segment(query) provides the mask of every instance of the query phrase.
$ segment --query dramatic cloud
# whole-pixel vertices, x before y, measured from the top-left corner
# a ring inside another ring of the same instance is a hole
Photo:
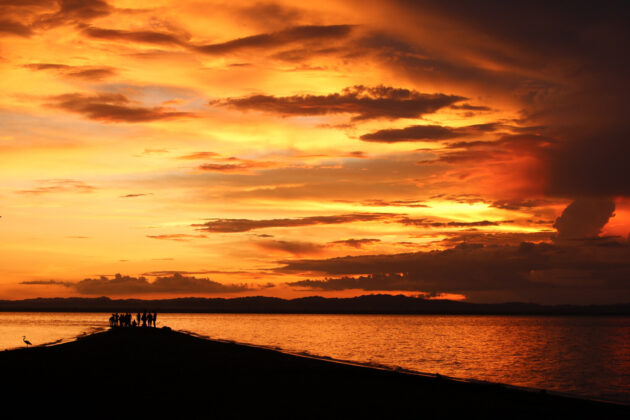
[[[598,236],[610,218],[614,216],[615,204],[613,200],[609,198],[578,198],[566,207],[561,216],[556,219],[554,226],[558,231],[558,239],[580,239]]]
[[[73,93],[55,96],[50,98],[53,101],[51,106],[67,111],[80,114],[90,119],[105,122],[113,122],[134,123],[191,117],[196,115],[188,112],[181,112],[165,107],[143,107],[134,105],[127,97],[121,94],[108,93],[88,94]]]
[[[24,67],[34,70],[46,70],[58,72],[60,74],[65,77],[88,80],[100,80],[107,77],[113,76],[116,72],[113,68],[107,67],[75,66],[51,63],[33,63],[24,65]]]
[[[348,25],[341,25],[319,26],[312,25],[310,26],[298,26],[277,32],[260,34],[236,39],[222,43],[205,45],[196,47],[196,50],[205,54],[218,55],[232,53],[243,50],[275,48],[288,45],[295,43],[306,43],[314,41],[320,41],[344,38],[348,36],[354,26]]]
[[[627,243],[608,242],[586,246],[566,246],[526,243],[514,246],[466,244],[442,251],[423,252],[388,255],[373,255],[314,260],[287,261],[280,271],[321,273],[347,277],[292,283],[295,286],[324,290],[360,289],[365,290],[412,290],[442,293],[463,293],[474,300],[503,301],[517,297],[521,299],[535,299],[540,302],[624,302],[630,298],[630,247]]]
[[[267,95],[256,95],[240,98],[229,98],[224,100],[211,102],[211,105],[221,105],[243,110],[257,110],[277,114],[282,116],[344,114],[353,114],[353,120],[363,120],[379,118],[393,119],[404,118],[418,118],[425,114],[432,113],[442,108],[466,99],[460,96],[441,94],[425,94],[412,90],[383,86],[369,87],[358,85],[344,89],[341,93],[325,95],[300,95],[284,97],[279,97]]]
[[[241,219],[213,219],[207,223],[191,225],[199,230],[217,233],[227,233],[244,232],[258,229],[280,227],[290,227],[305,226],[327,224],[338,224],[358,222],[378,221],[389,219],[394,215],[387,213],[355,213],[349,214],[329,216],[315,216],[291,219],[266,219],[261,220]]]
[[[60,285],[73,289],[80,294],[89,295],[98,295],[103,296],[133,294],[176,293],[204,294],[209,293],[234,293],[251,290],[247,284],[223,284],[204,278],[189,277],[176,273],[170,276],[158,277],[151,283],[144,277],[138,277],[122,276],[118,273],[114,278],[109,279],[103,276],[95,279],[89,278],[77,282],[43,281],[25,281],[20,284],[35,285]]]

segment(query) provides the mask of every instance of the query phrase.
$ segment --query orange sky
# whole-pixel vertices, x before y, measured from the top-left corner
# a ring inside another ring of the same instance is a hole
[[[557,148],[571,139],[565,114],[583,115],[577,110],[546,112],[549,106],[570,98],[587,77],[571,72],[580,56],[547,53],[512,36],[498,36],[479,26],[472,15],[454,14],[432,2],[417,7],[406,2],[322,1],[306,5],[295,2],[149,1],[49,1],[0,1],[0,88],[0,197],[2,204],[0,224],[0,298],[90,295],[156,297],[265,295],[287,297],[311,295],[346,296],[380,292],[472,297],[465,286],[444,287],[412,282],[410,286],[312,288],[299,281],[374,274],[363,269],[334,271],[300,268],[304,262],[350,256],[431,255],[473,243],[489,247],[518,247],[523,242],[559,245],[554,221],[574,199],[598,193],[564,190],[550,163]],[[605,195],[616,203],[616,217],[606,225],[610,212],[585,235],[628,235],[630,208],[623,191]],[[528,298],[508,291],[495,299]],[[492,287],[477,296],[478,300],[491,300]],[[409,269],[393,267],[382,272],[407,273]]]

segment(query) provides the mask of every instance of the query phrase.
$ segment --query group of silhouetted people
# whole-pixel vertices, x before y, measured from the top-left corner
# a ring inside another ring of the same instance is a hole
[[[110,327],[135,327],[139,326],[146,327],[156,327],[157,313],[155,312],[151,313],[151,312],[144,311],[143,313],[138,312],[134,320],[132,313],[127,313],[121,314],[115,313],[109,318]]]

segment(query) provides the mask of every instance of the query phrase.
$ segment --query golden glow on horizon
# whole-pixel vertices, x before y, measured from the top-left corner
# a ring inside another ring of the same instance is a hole
[[[193,272],[223,284],[246,283],[256,287],[230,295],[265,294],[289,297],[316,293],[290,288],[283,283],[306,277],[273,270],[292,260],[406,253],[448,248],[474,234],[513,234],[538,243],[568,202],[562,198],[520,207],[495,203],[542,197],[540,184],[514,173],[535,167],[535,157],[500,143],[504,137],[519,135],[522,106],[515,98],[451,76],[444,78],[429,70],[417,75],[400,69],[401,62],[425,59],[422,49],[445,60],[454,56],[481,69],[517,71],[480,56],[460,54],[466,48],[450,35],[435,37],[429,28],[447,24],[428,12],[425,27],[410,25],[397,6],[326,1],[306,6],[286,1],[268,9],[255,2],[214,2],[117,0],[109,14],[34,29],[31,36],[12,35],[1,38],[0,175],[2,255],[0,298],[78,294],[77,290],[64,285],[20,284],[25,281],[75,282],[85,278],[118,273],[133,276],[162,271]],[[416,115],[409,114],[409,105],[362,105],[366,99],[323,105],[353,86],[382,86],[447,97],[434,107],[420,107]],[[607,231],[628,234],[630,213],[624,206]],[[350,25],[316,34],[290,31],[303,26]],[[219,220],[232,225],[204,230],[203,224]],[[397,42],[410,44],[408,52],[392,52]],[[340,296],[367,291],[337,291]],[[457,143],[478,142],[478,149]],[[277,287],[261,287],[269,281]],[[191,294],[223,294],[209,291]]]

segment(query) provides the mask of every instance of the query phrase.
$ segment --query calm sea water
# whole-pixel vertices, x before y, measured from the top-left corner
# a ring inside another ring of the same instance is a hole
[[[466,316],[327,315],[203,314],[158,314],[158,327],[165,325],[215,339],[228,340],[280,349],[287,351],[394,368],[401,368],[462,378],[483,380],[558,391],[606,399],[630,402],[630,317],[566,317]],[[77,335],[106,328],[109,314],[95,313],[0,313],[0,350],[23,346],[23,334],[35,345],[73,339]]]

